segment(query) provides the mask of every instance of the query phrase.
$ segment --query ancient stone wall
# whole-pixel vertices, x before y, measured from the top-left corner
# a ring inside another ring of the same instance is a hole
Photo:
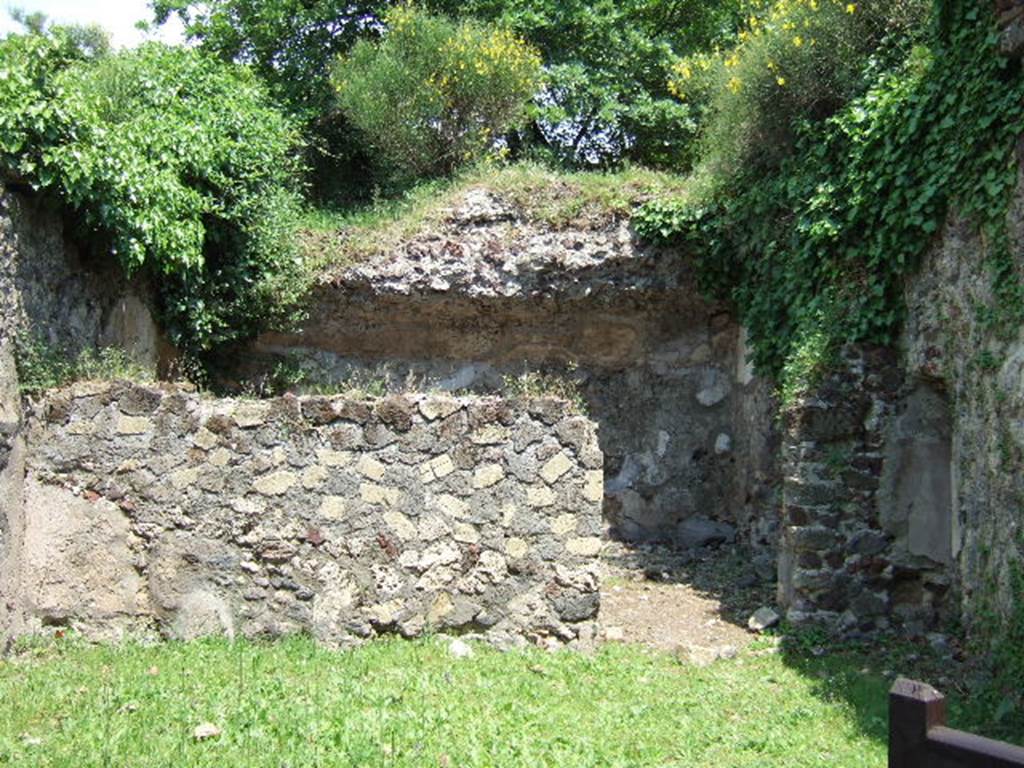
[[[758,521],[775,516],[771,404],[763,384],[751,377],[740,350],[741,330],[724,308],[701,297],[691,264],[680,254],[639,244],[625,220],[557,228],[535,222],[486,191],[473,190],[450,213],[447,219],[377,257],[324,279],[312,294],[310,320],[300,334],[268,334],[235,358],[249,367],[240,376],[273,369],[281,359],[301,367],[304,384],[342,386],[353,380],[396,391],[429,387],[450,391],[507,392],[509,379],[536,371],[563,376],[575,383],[589,415],[600,425],[600,439],[605,458],[605,516],[610,535],[630,540],[654,539],[692,543],[689,531],[711,529],[749,536],[766,545],[774,543],[774,522],[764,527]]]
[[[786,415],[784,509],[779,599],[796,621],[820,621],[853,629],[899,624],[916,633],[940,626],[946,617],[959,617],[974,631],[995,636],[1024,612],[1024,541],[1021,518],[1024,503],[1024,329],[1011,299],[994,295],[993,255],[974,223],[953,214],[906,289],[907,319],[899,348],[889,352],[849,349],[842,369]],[[1012,267],[1024,282],[1024,170],[1009,215]]]
[[[66,238],[64,224],[57,212],[40,199],[0,190],[0,637],[17,630],[21,595],[17,574],[24,528],[23,495],[25,446],[22,435],[23,419],[14,343],[23,332],[70,355],[98,346],[115,345],[128,349],[138,361],[155,367],[160,337],[143,297],[144,288],[125,279],[111,260],[82,258],[77,248]]]
[[[493,639],[576,643],[590,639],[598,604],[596,557],[601,546],[602,457],[593,424],[557,399],[518,401],[426,395],[365,400],[317,397],[217,401],[171,387],[89,383],[53,393],[35,406],[29,418],[21,579],[26,629],[67,624],[92,637],[115,637],[137,632],[184,638],[212,632],[253,636],[305,631],[328,643],[344,643],[390,631],[413,637],[432,630],[484,633]]]
[[[840,365],[813,392],[784,411],[783,466],[783,523],[779,572],[779,600],[793,624],[825,624],[850,632],[884,629],[895,625],[919,634],[937,626],[947,613],[951,558],[942,543],[942,524],[949,535],[949,461],[942,462],[942,425],[930,416],[944,413],[941,407],[908,392],[898,353],[892,349],[852,346],[845,348]]]
[[[993,294],[994,279],[988,245],[971,222],[953,216],[907,292],[909,315],[905,336],[905,364],[912,387],[925,402],[917,408],[929,418],[925,434],[948,431],[944,446],[930,454],[928,462],[939,469],[945,464],[950,482],[948,518],[935,534],[942,539],[938,553],[951,559],[961,598],[961,612],[967,625],[984,632],[995,632],[1024,613],[1024,416],[1024,328],[1020,321],[1019,310]],[[1024,281],[1024,165],[1009,216],[1012,261],[1018,280]],[[943,412],[934,402],[945,403],[945,424],[935,415]],[[1024,148],[1018,148],[1018,160],[1024,156]]]
[[[10,201],[6,198],[0,198],[3,208],[0,212],[0,637],[6,636],[14,624],[16,613],[16,581],[17,565],[14,559],[15,542],[20,538],[20,506],[14,500],[21,498],[22,444],[19,438],[21,423],[21,402],[15,357],[14,341],[17,330],[18,297],[15,287],[17,252],[12,237],[12,222],[8,208]]]

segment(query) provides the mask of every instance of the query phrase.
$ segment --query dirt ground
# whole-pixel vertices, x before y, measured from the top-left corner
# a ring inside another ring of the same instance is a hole
[[[747,620],[758,607],[774,605],[774,573],[769,563],[754,561],[750,554],[735,547],[682,551],[658,545],[629,545],[613,542],[602,553],[603,579],[600,621],[604,640],[644,644],[659,649],[687,655],[699,663],[734,655],[758,636],[747,628]]]

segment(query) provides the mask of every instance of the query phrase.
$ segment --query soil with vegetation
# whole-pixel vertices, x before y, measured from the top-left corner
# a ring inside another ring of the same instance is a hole
[[[690,666],[673,656],[634,646],[610,646],[593,655],[531,651],[502,652],[471,644],[454,656],[446,640],[380,642],[352,651],[333,653],[299,637],[270,645],[216,640],[195,643],[90,647],[65,638],[24,648],[0,665],[0,693],[6,703],[0,718],[0,764],[31,766],[178,765],[201,766],[556,766],[754,766],[882,766],[885,762],[885,693],[889,680],[877,672],[862,674],[847,660],[789,658],[785,654],[749,652],[705,667]]]
[[[675,653],[699,663],[721,656],[730,656],[754,642],[758,636],[746,626],[749,618],[759,607],[774,605],[774,574],[758,573],[747,553],[737,548],[682,550],[656,544],[629,545],[611,541],[602,552],[603,579],[600,621],[606,639],[621,640]]]

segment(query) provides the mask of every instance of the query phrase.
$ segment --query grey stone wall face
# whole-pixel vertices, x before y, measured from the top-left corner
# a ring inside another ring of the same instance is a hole
[[[742,535],[769,549],[774,544],[776,523],[761,527],[760,519],[775,517],[772,410],[763,385],[746,371],[740,347],[740,328],[722,306],[700,295],[692,265],[680,253],[658,250],[638,242],[625,220],[589,230],[584,224],[557,229],[526,220],[500,200],[478,190],[443,223],[405,241],[386,254],[326,279],[312,293],[310,319],[300,334],[267,334],[235,358],[255,372],[269,370],[283,357],[300,364],[309,382],[331,385],[350,379],[382,376],[391,391],[403,391],[411,382],[447,390],[502,394],[506,377],[538,370],[564,374],[578,383],[589,414],[600,426],[600,439],[605,458],[605,518],[610,535],[627,540],[678,540],[680,527],[693,518],[710,518],[739,528]]]
[[[67,237],[61,216],[43,200],[12,193],[0,192],[0,306],[5,311],[0,330],[10,338],[19,330],[28,331],[43,341],[72,355],[85,349],[114,345],[125,347],[138,361],[155,367],[159,353],[160,338],[147,304],[145,285],[127,280],[113,259],[100,256],[85,258]]]
[[[998,637],[999,629],[1024,610],[1021,575],[1024,569],[1024,327],[995,328],[978,313],[978,306],[996,306],[987,245],[971,222],[953,216],[906,292],[909,314],[905,337],[906,367],[910,378],[941,390],[949,400],[950,462],[951,489],[948,551],[953,560],[952,573],[958,584],[961,613],[967,627]],[[1008,218],[1012,256],[1019,280],[1024,280],[1024,166],[1020,165],[1024,147],[1018,147],[1018,185]]]
[[[793,624],[821,624],[855,633],[898,626],[920,634],[934,627],[946,615],[950,585],[949,559],[920,546],[920,540],[930,537],[948,510],[936,504],[935,485],[926,459],[935,457],[920,447],[925,445],[918,408],[907,406],[907,387],[896,350],[851,345],[845,349],[840,369],[828,376],[814,392],[784,412],[783,465],[783,524],[779,570],[779,600]]]
[[[367,400],[309,397],[258,401],[208,399],[179,389],[117,384],[79,384],[37,403],[29,420],[22,578],[27,629],[66,623],[93,637],[118,637],[133,631],[186,639],[211,632],[254,636],[306,631],[327,643],[343,644],[394,631],[410,637],[431,631],[478,632],[496,641],[587,642],[599,604],[596,561],[601,542],[602,457],[593,424],[554,399],[523,401],[424,395]]]
[[[67,240],[61,218],[41,200],[0,190],[0,638],[21,632],[23,592],[21,585],[24,532],[25,464],[24,422],[15,355],[15,339],[25,331],[72,354],[97,346],[118,345],[127,349],[141,362],[155,366],[160,338],[139,286],[129,283],[111,262],[85,264],[74,245]]]
[[[21,442],[19,436],[21,425],[21,400],[18,383],[14,344],[17,329],[18,297],[15,285],[17,252],[13,239],[13,224],[8,208],[10,200],[3,195],[0,199],[0,638],[8,636],[16,627],[19,567],[15,560],[16,542],[20,534],[21,464]]]

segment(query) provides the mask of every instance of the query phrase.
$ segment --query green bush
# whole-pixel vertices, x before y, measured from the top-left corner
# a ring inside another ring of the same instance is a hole
[[[267,86],[273,98],[298,122],[304,141],[303,163],[309,167],[310,195],[324,202],[360,198],[366,194],[367,162],[354,130],[335,109],[335,95],[330,82],[330,70],[337,55],[348,51],[358,38],[374,33],[379,24],[378,15],[390,0],[206,0],[197,3],[180,0],[151,0],[157,23],[162,23],[173,17],[182,23],[187,39],[201,50],[226,62],[245,62]]]
[[[701,157],[721,174],[756,165],[772,165],[792,149],[801,121],[823,121],[866,90],[879,68],[906,57],[914,33],[926,28],[930,0],[765,0],[753,3],[754,11],[733,47],[716,54],[700,53],[677,62],[670,88],[704,115]]]
[[[285,322],[302,286],[292,234],[299,207],[295,192],[297,135],[291,123],[271,105],[261,84],[243,68],[224,64],[195,51],[152,44],[95,61],[75,60],[63,35],[11,37],[0,42],[0,160],[8,175],[57,194],[75,212],[87,238],[110,247],[128,273],[145,272],[157,290],[162,318],[173,340],[187,351],[202,353],[217,345],[250,335],[268,324]]]
[[[541,67],[539,54],[507,30],[467,20],[457,24],[444,17],[430,15],[409,6],[397,6],[386,15],[387,33],[381,42],[360,41],[348,56],[339,61],[333,77],[342,111],[379,155],[379,160],[398,180],[447,174],[462,164],[480,157],[503,133],[525,120],[527,102],[539,86]]]
[[[519,158],[534,154],[576,167],[609,166],[621,161],[677,168],[692,161],[694,124],[688,106],[675,100],[666,85],[675,58],[727,38],[735,29],[747,0],[440,0],[418,0],[421,8],[457,19],[473,19],[511,30],[541,51],[548,79],[528,129],[511,135],[511,146]],[[333,109],[334,97],[327,73],[335,57],[348,53],[360,38],[375,38],[385,28],[382,19],[395,0],[152,0],[158,23],[174,15],[183,22],[187,37],[202,49],[227,60],[250,62],[281,102],[302,121],[314,168],[314,190],[321,195],[351,195],[367,189],[364,150],[350,124]]]
[[[745,0],[514,0],[426,0],[428,7],[457,16],[497,22],[515,31],[540,50],[546,67],[546,85],[534,104],[537,108],[531,132],[523,136],[526,153],[572,166],[587,168],[612,166],[622,161],[679,170],[692,164],[696,124],[689,105],[676,101],[667,85],[676,57],[712,47],[735,31]]]

